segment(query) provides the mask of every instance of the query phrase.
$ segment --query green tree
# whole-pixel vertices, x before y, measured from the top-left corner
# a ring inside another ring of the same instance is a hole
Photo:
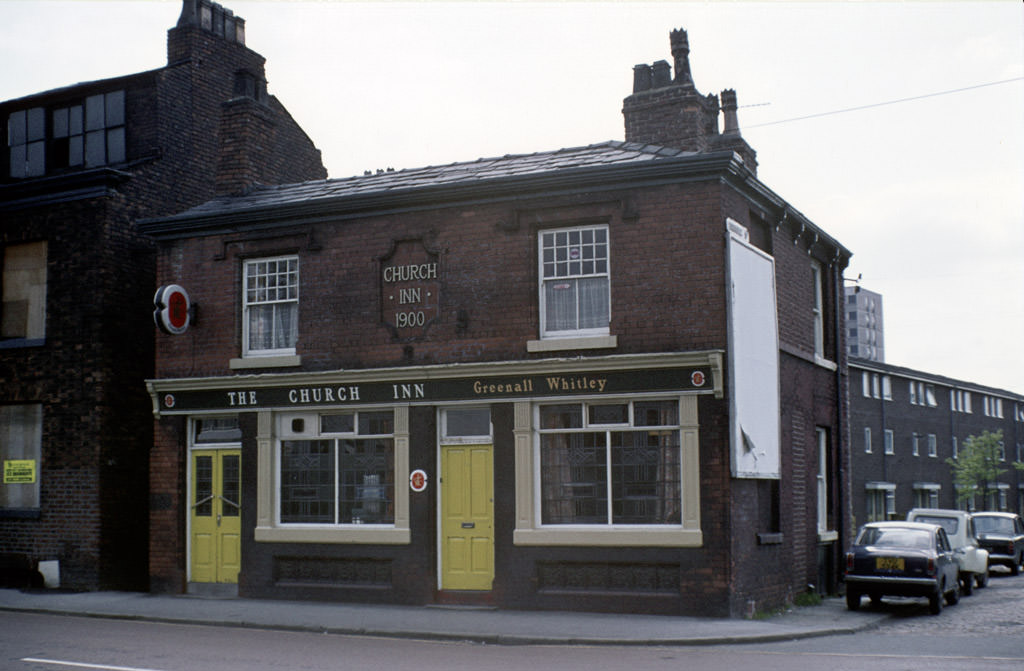
[[[956,459],[950,458],[946,460],[952,469],[954,483],[957,490],[957,500],[961,501],[972,498],[976,494],[981,494],[984,506],[989,499],[989,495],[993,490],[990,485],[996,482],[1001,475],[1008,471],[1000,466],[1004,461],[1003,435],[1001,431],[993,432],[985,431],[979,436],[971,436],[966,439]],[[1014,464],[1018,469],[1023,466]]]

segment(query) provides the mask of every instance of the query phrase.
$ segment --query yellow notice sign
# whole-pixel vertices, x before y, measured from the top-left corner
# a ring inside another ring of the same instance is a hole
[[[31,484],[36,482],[36,464],[35,460],[6,460],[4,463],[4,484]]]

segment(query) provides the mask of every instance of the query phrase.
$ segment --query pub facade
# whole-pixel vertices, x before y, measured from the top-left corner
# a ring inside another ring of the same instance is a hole
[[[719,97],[698,95],[689,77],[685,32],[671,34],[678,78],[664,79],[665,62],[635,68],[634,93],[626,99],[627,141],[275,187],[260,187],[139,225],[158,242],[158,283],[178,301],[157,306],[156,376],[147,382],[156,419],[151,457],[150,584],[155,591],[229,590],[248,597],[415,604],[447,603],[522,608],[740,616],[781,605],[812,584],[820,591],[837,575],[838,545],[845,541],[843,329],[835,311],[849,252],[757,179],[753,152],[738,134],[734,92],[723,92],[726,133],[718,133]],[[703,117],[675,116],[675,123],[692,123],[702,146],[652,144],[656,121],[637,121],[652,110],[695,103]]]

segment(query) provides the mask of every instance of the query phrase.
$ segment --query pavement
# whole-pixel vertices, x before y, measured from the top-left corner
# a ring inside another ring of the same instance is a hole
[[[795,607],[770,616],[747,619],[705,618],[701,617],[506,610],[443,606],[404,606],[333,603],[120,592],[64,592],[57,590],[0,589],[0,611],[42,613],[185,624],[284,630],[353,635],[503,644],[600,645],[663,645],[668,646],[715,645],[766,642],[842,634],[850,634],[877,626],[889,615],[866,609],[847,611],[844,599],[826,598],[820,605]]]

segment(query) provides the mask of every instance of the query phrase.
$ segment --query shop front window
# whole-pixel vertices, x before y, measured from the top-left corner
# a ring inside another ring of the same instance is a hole
[[[539,406],[539,452],[541,487],[541,524],[546,525],[677,525],[681,523],[681,476],[678,401],[645,400],[619,403],[569,403]]]
[[[283,440],[280,444],[280,502],[279,517],[281,524],[337,525],[342,524],[395,524],[395,499],[394,482],[395,462],[393,413],[389,411],[362,411],[324,415],[320,419],[320,438],[307,440]]]

